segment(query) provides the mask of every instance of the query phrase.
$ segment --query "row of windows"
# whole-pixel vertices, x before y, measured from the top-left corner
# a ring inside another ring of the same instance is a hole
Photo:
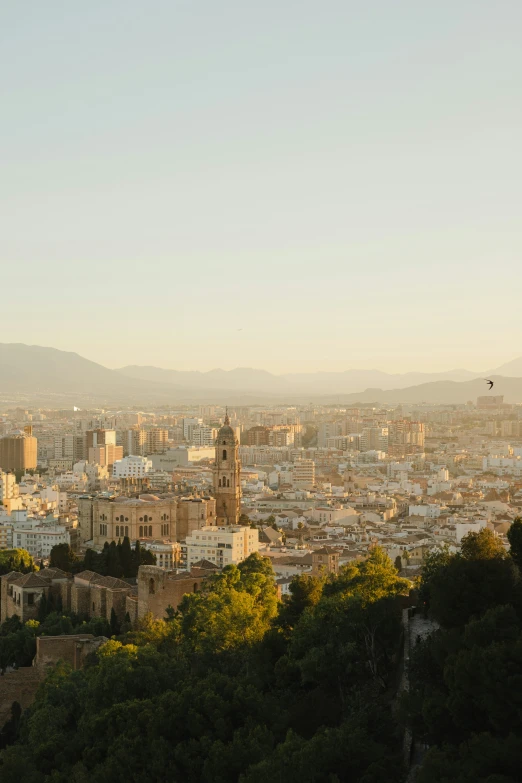
[[[223,479],[220,478],[218,482],[218,486],[221,487],[230,487],[230,480],[224,477]]]
[[[129,534],[129,530],[128,526],[118,526],[117,524],[115,531],[115,535],[117,538],[121,536],[121,537],[128,536]]]
[[[140,538],[147,537],[152,537],[152,526],[140,526],[139,529],[139,536]]]
[[[139,518],[139,522],[146,522],[153,521],[153,517],[149,515],[145,515]],[[122,515],[115,517],[115,522],[128,522],[129,518]],[[161,520],[164,521],[169,520],[169,516],[170,515],[166,514],[161,515]],[[100,520],[105,521],[108,519],[106,514],[100,514]]]
[[[107,536],[107,525],[105,524],[100,524],[100,535],[103,536]]]

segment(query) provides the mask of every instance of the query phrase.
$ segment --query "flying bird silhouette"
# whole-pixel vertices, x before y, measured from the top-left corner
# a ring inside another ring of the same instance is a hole
[[[494,383],[493,381],[488,379],[484,379],[489,385],[489,390],[493,389]]]

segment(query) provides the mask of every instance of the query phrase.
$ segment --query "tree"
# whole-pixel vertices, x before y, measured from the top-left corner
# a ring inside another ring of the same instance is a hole
[[[60,569],[68,573],[72,572],[76,569],[77,565],[81,562],[68,543],[61,543],[52,547],[50,555],[50,567]]]
[[[434,577],[453,560],[453,555],[449,552],[449,548],[446,546],[441,549],[437,548],[432,550],[426,554],[423,560],[421,581],[419,591],[419,598],[421,604],[426,611],[429,607],[431,599],[431,587]]]
[[[11,571],[18,571],[22,573],[28,573],[36,570],[36,566],[32,557],[27,550],[19,548],[15,549],[10,549],[0,550],[0,575],[9,573]]]
[[[123,569],[121,563],[117,546],[115,541],[111,541],[107,553],[106,559],[107,575],[117,578],[121,578],[123,575]]]
[[[125,536],[122,542],[118,545],[120,561],[124,577],[130,577],[133,575],[133,571],[132,550],[129,537]]]
[[[110,622],[110,626],[112,635],[116,635],[120,633],[120,624],[117,617],[114,607],[111,608]]]
[[[295,575],[289,585],[289,592],[291,593],[283,598],[282,606],[279,611],[278,624],[288,629],[292,629],[298,621],[303,613],[307,608],[315,606],[319,601],[323,592],[324,580],[307,574]]]
[[[494,535],[494,533],[486,527],[478,532],[471,532],[464,536],[461,543],[461,554],[464,559],[469,560],[485,560],[495,558],[501,558],[506,556],[506,551],[500,539]]]
[[[509,554],[518,567],[522,570],[522,519],[518,517],[512,523],[507,533],[507,537],[510,545],[510,549]]]
[[[520,573],[511,558],[494,557],[481,560],[454,557],[448,564],[437,571],[430,583],[430,610],[434,618],[444,627],[463,627],[472,616],[479,616],[489,609],[499,604],[509,604],[520,594]]]

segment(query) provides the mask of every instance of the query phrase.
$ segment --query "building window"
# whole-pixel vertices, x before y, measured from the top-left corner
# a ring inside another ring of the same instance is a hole
[[[226,449],[223,449],[222,455],[222,459],[225,460],[227,459],[227,453]]]
[[[149,526],[149,537],[152,537],[152,526]]]
[[[128,537],[128,527],[126,524],[125,529],[125,537]]]
[[[34,593],[29,593],[28,596],[28,600],[27,602],[29,606],[35,605],[34,604]]]
[[[117,531],[115,533],[116,537],[119,537],[119,526],[116,526],[115,530]]]
[[[143,526],[140,526],[139,529],[139,537],[142,538],[143,536]]]

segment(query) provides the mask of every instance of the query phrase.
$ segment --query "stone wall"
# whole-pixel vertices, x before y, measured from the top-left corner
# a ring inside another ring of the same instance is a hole
[[[142,617],[150,611],[156,618],[165,618],[166,610],[169,605],[176,609],[181,601],[182,597],[187,593],[197,592],[207,575],[176,574],[166,571],[156,566],[140,566],[138,580],[138,618]]]

